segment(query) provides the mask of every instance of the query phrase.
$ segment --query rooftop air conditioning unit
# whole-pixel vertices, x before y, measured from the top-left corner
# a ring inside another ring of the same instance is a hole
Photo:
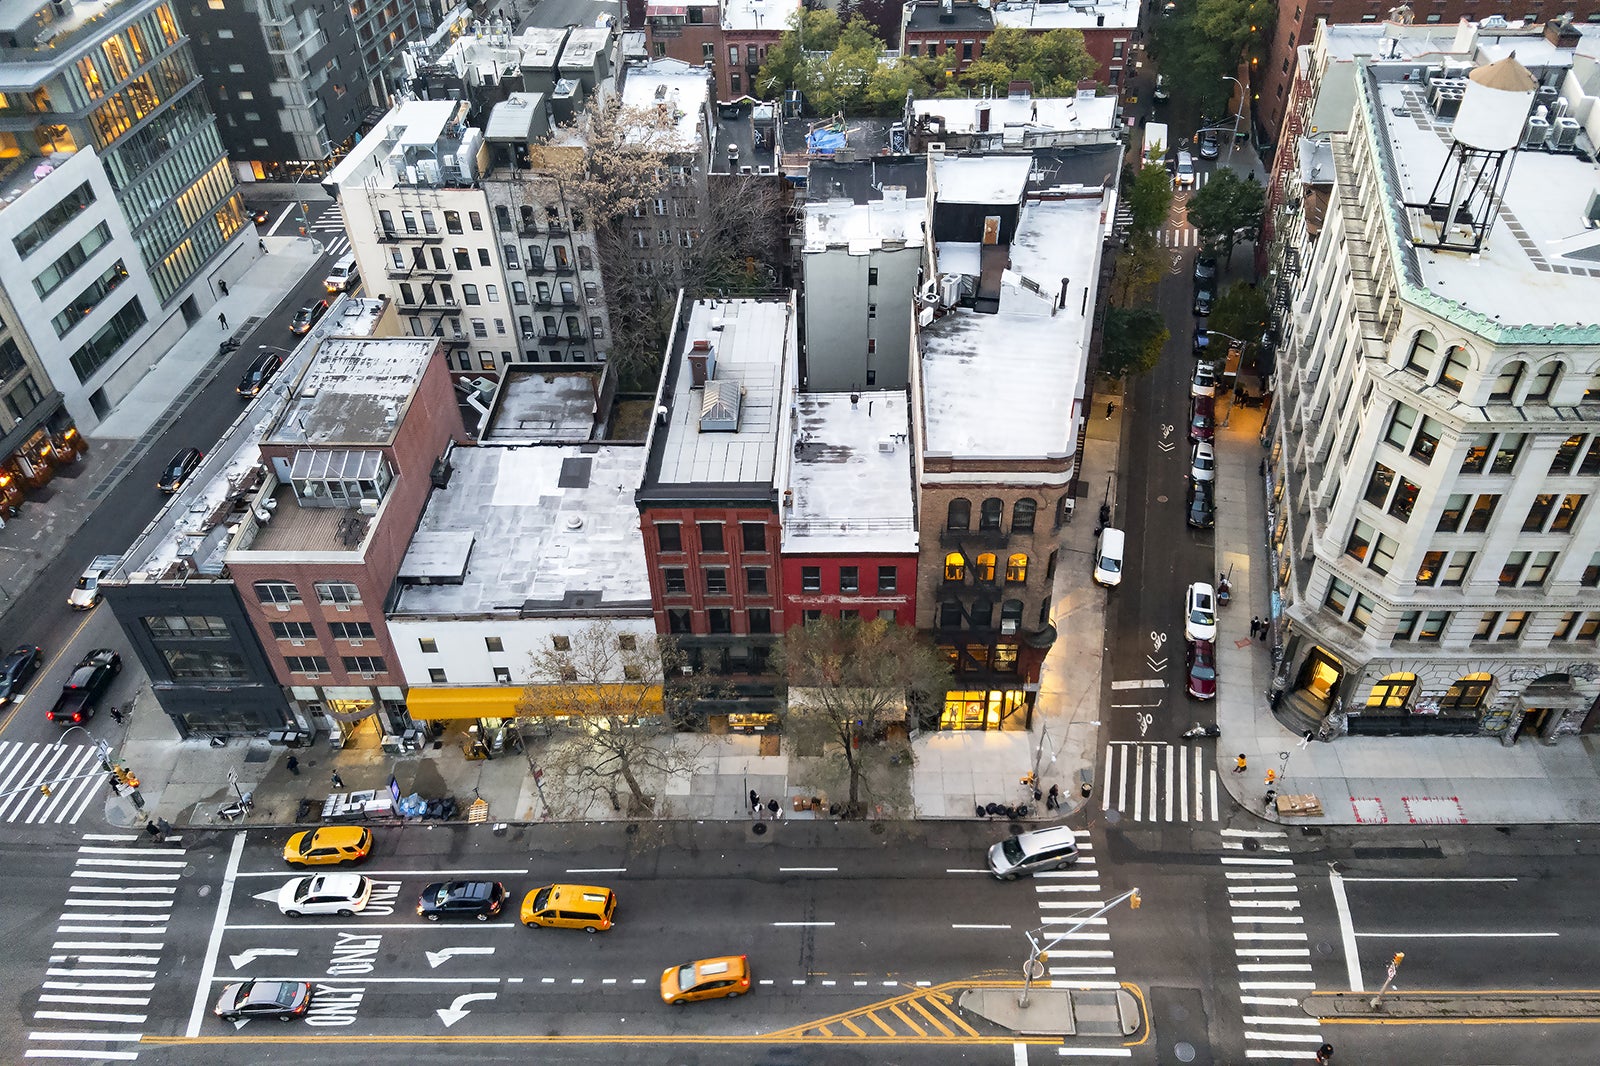
[[[1576,140],[1581,128],[1580,122],[1570,117],[1561,117],[1555,122],[1553,146],[1556,150],[1571,151],[1575,149]]]
[[[360,513],[369,517],[373,517],[378,513],[380,501],[374,498],[364,498],[360,501],[359,508]]]
[[[1523,134],[1521,146],[1525,149],[1543,147],[1549,138],[1550,130],[1549,120],[1536,116],[1529,118]]]

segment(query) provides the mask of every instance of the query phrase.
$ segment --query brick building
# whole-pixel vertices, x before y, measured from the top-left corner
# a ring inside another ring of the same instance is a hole
[[[1107,85],[1121,85],[1131,50],[1138,39],[1139,3],[1135,0],[1089,0],[1062,2],[990,4],[960,0],[916,0],[905,5],[902,17],[901,52],[906,55],[941,59],[946,72],[957,75],[974,61],[982,58],[985,40],[996,27],[1010,27],[1037,34],[1066,28],[1082,32],[1086,51],[1098,62],[1093,79]]]
[[[756,85],[756,76],[770,46],[776,44],[800,6],[799,0],[691,0],[687,3],[648,3],[644,23],[649,54],[653,58],[673,58],[689,64],[710,66],[714,71],[714,98],[720,101],[731,101],[747,95],[761,98],[775,95]]]

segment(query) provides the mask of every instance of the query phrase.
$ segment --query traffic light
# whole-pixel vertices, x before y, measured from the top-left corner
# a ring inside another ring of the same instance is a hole
[[[1129,900],[1130,909],[1135,910],[1139,909],[1142,903],[1141,895],[1138,890],[1134,890]]]
[[[48,797],[52,795],[52,790],[49,784],[41,784],[39,787],[42,795]]]
[[[131,788],[137,788],[140,783],[136,775],[129,768],[118,766],[114,771],[117,778],[120,782]]]

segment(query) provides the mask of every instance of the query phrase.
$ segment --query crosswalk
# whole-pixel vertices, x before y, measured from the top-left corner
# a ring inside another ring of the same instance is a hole
[[[33,1013],[24,1058],[123,1063],[137,1058],[179,879],[187,861],[180,840],[170,836],[165,847],[140,846],[139,833],[84,834],[62,907],[44,979]]]
[[[1221,805],[1219,777],[1206,747],[1152,742],[1109,742],[1106,747],[1100,791],[1102,812],[1118,812],[1119,818],[1140,822],[1199,822],[1219,820]]]
[[[327,254],[334,257],[344,256],[350,249],[351,245],[339,211],[330,209],[323,212],[309,227],[309,235],[317,239],[322,243]]]
[[[0,741],[0,821],[30,824],[76,824],[98,792],[106,788],[107,775],[100,771],[98,749],[84,744]]]
[[[1169,248],[1194,248],[1199,247],[1198,230],[1189,224],[1164,228],[1157,233],[1157,242],[1159,246]]]
[[[1039,902],[1042,943],[1049,944],[1045,978],[1051,987],[1081,990],[1114,990],[1120,987],[1106,916],[1084,919],[1104,906],[1109,894],[1102,884],[1092,842],[1087,831],[1074,832],[1080,855],[1075,865],[1068,870],[1035,872],[1031,879]],[[1087,1039],[1070,1041],[1058,1049],[1058,1057],[1071,1057],[1075,1062],[1126,1061],[1131,1057],[1131,1048],[1107,1042],[1096,1043]]]
[[[1227,886],[1246,1053],[1250,1061],[1308,1062],[1323,1041],[1318,1020],[1307,1016],[1299,1004],[1315,990],[1308,936],[1300,910],[1299,886],[1285,831],[1272,829],[1248,830],[1222,830],[1222,862]]]

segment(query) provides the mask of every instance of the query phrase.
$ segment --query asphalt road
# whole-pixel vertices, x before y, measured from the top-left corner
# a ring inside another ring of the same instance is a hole
[[[114,624],[109,637],[96,644],[79,636],[94,617],[111,612],[99,606],[89,615],[69,609],[65,598],[89,560],[100,554],[122,554],[167,500],[155,487],[159,474],[174,454],[191,445],[208,451],[239,415],[240,405],[234,385],[264,344],[290,348],[296,341],[288,329],[296,309],[313,296],[324,295],[320,262],[274,307],[266,312],[252,334],[240,338],[241,344],[167,431],[157,438],[106,495],[78,532],[41,564],[38,577],[24,590],[10,590],[15,601],[0,620],[0,649],[26,642],[43,647],[48,666],[35,675],[23,702],[6,707],[0,733],[8,741],[53,741],[61,730],[42,719],[75,664],[92,647],[111,646],[128,657],[127,648]],[[102,702],[101,715],[110,704],[131,698],[121,681]],[[250,204],[271,207],[275,221],[288,201],[251,200]],[[338,209],[329,201],[312,201],[312,220],[323,211]],[[280,231],[293,234],[299,219],[295,217],[282,221]]]

